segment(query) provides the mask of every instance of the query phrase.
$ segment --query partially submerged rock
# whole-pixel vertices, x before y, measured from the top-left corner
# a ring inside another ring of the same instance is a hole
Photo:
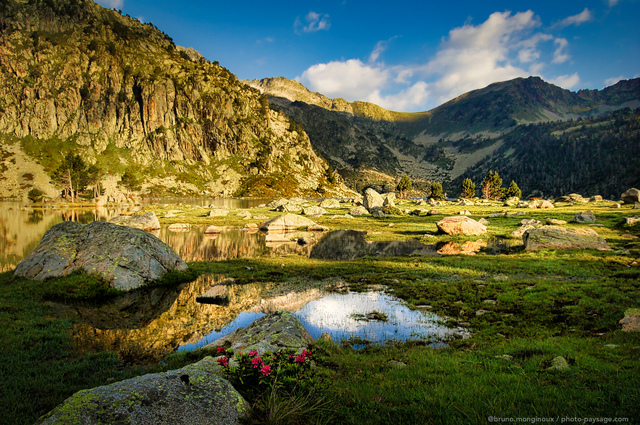
[[[298,319],[290,313],[284,310],[278,311],[255,320],[251,325],[238,329],[206,346],[208,348],[214,348],[218,346],[224,346],[228,348],[232,348],[235,353],[256,350],[260,353],[269,351],[274,352],[292,349],[296,351],[301,351],[309,346],[314,340]]]
[[[145,230],[156,230],[161,228],[159,220],[154,212],[148,212],[144,214],[125,216],[123,215],[112,218],[109,222],[115,224],[128,227]]]
[[[170,270],[185,271],[188,265],[169,246],[153,235],[141,230],[100,221],[96,221],[86,225],[82,225],[74,222],[64,222],[54,226],[46,232],[37,248],[16,267],[14,275],[34,280],[42,280],[52,277],[65,276],[77,270],[98,275],[110,283],[113,288],[126,291],[134,289],[161,278]]]
[[[466,216],[453,216],[451,217],[446,217],[438,221],[436,224],[440,231],[450,235],[480,235],[486,233],[487,229],[486,226]]]
[[[93,389],[79,391],[38,421],[36,425],[71,424],[96,425],[100,424],[161,425],[208,425],[212,423],[228,425],[236,424],[249,411],[249,405],[228,381],[217,375],[195,367],[187,367],[163,373],[150,374]]]
[[[588,228],[567,228],[556,226],[541,226],[543,227],[527,230],[523,235],[523,242],[526,250],[531,250],[548,248],[555,249],[587,249],[612,250],[606,242],[595,230]]]
[[[294,231],[302,228],[306,228],[310,230],[329,230],[307,218],[296,214],[284,214],[273,218],[261,224],[260,229],[265,231],[274,232]]]

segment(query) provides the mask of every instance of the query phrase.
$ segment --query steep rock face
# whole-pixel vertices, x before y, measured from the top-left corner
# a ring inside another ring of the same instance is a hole
[[[306,134],[289,130],[288,119],[269,109],[267,100],[255,90],[241,83],[225,68],[207,61],[193,51],[176,47],[171,39],[150,25],[101,7],[89,0],[58,0],[32,4],[9,0],[0,9],[0,132],[22,138],[22,149],[53,167],[69,151],[79,152],[87,161],[101,165],[106,171],[120,173],[131,163],[154,170],[153,177],[183,175],[200,189],[217,194],[233,194],[248,176],[291,175],[289,191],[301,194],[313,192],[320,186],[332,190],[344,188],[338,183],[332,184],[327,181],[327,163],[315,155]]]

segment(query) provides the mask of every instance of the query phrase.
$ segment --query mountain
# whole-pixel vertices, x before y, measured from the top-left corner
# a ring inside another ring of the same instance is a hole
[[[325,161],[315,153],[306,134],[280,112],[270,109],[267,99],[257,91],[240,82],[235,75],[215,62],[209,62],[194,50],[176,46],[171,38],[151,25],[102,7],[90,0],[3,0],[0,5],[0,197],[21,196],[31,187],[37,187],[54,197],[59,192],[49,181],[49,177],[66,156],[79,154],[84,161],[97,166],[105,174],[105,181],[117,181],[125,171],[134,173],[150,193],[163,193],[253,196],[344,194],[347,190]]]
[[[584,125],[566,124],[577,120],[595,120],[599,122],[613,122],[628,129],[615,142],[616,146],[631,146],[632,151],[638,144],[634,113],[613,115],[618,111],[640,107],[640,79],[622,81],[602,90],[584,90],[572,92],[550,84],[537,77],[521,78],[492,84],[487,87],[464,94],[432,110],[418,113],[398,113],[364,102],[347,102],[342,99],[333,100],[307,90],[297,82],[280,78],[246,82],[268,96],[270,101],[303,126],[315,148],[356,188],[378,184],[379,174],[367,179],[366,171],[384,173],[392,180],[404,172],[416,180],[441,181],[450,192],[457,195],[462,178],[473,176],[477,181],[478,188],[487,165],[503,171],[528,168],[520,163],[528,161],[526,154],[512,156],[515,151],[524,152],[535,147],[544,150],[537,158],[552,158],[558,147],[551,140],[563,143],[557,132],[565,133],[571,127],[572,138],[579,141],[595,133],[588,121]],[[587,190],[585,182],[598,180],[596,167],[582,167],[578,172],[576,164],[558,170],[545,166],[549,184],[538,187],[538,183],[522,175],[517,181],[523,181],[525,191],[541,190],[550,195],[565,191]],[[602,188],[610,193],[625,190],[629,175],[633,175],[632,159],[610,171],[616,183]],[[614,139],[600,138],[603,144],[598,151],[614,157],[619,150],[608,147]],[[531,125],[548,122],[547,133],[533,131]],[[590,155],[586,142],[582,142],[582,155]],[[569,183],[558,184],[561,176],[567,177]]]

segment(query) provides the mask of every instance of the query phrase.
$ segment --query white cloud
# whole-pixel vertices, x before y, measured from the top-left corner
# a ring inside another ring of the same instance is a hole
[[[114,9],[119,9],[123,8],[124,0],[96,0],[97,3],[105,7],[111,8]]]
[[[298,17],[294,23],[294,29],[297,34],[315,32],[323,30],[328,30],[331,25],[329,21],[329,15],[327,14],[322,15],[312,11],[310,11],[305,17],[306,26]]]
[[[562,75],[550,80],[551,83],[556,85],[565,89],[572,89],[578,86],[580,79],[577,72],[571,75]]]
[[[483,23],[476,26],[468,25],[451,30],[448,38],[442,44],[435,58],[426,64],[422,69],[426,76],[442,75],[433,85],[433,92],[437,94],[440,102],[449,100],[465,92],[483,87],[495,82],[529,75],[530,73],[514,64],[516,56],[521,63],[532,63],[540,57],[536,49],[537,44],[548,39],[549,36],[531,35],[532,31],[541,25],[531,10],[513,15],[509,12],[495,12]]]
[[[557,46],[554,52],[554,57],[551,63],[558,63],[558,64],[566,62],[570,57],[566,52],[569,43],[566,39],[562,38],[557,38],[553,41]]]
[[[616,6],[618,4],[618,0],[609,0],[608,3],[610,7]]]
[[[542,25],[538,17],[531,11],[514,13],[507,11],[493,13],[487,20],[477,25],[467,24],[451,29],[440,45],[436,54],[421,64],[390,66],[379,60],[389,45],[390,40],[378,42],[365,62],[359,59],[352,59],[313,65],[296,78],[310,89],[332,97],[341,97],[350,101],[361,100],[372,102],[389,109],[405,111],[414,110],[427,110],[469,91],[485,87],[495,82],[533,75],[543,76],[542,71],[553,65],[566,64],[570,58],[568,51],[569,43],[565,38],[555,37],[541,29]],[[578,73],[558,76],[548,80],[567,89],[576,87],[580,82]]]
[[[378,89],[368,96],[365,100],[383,107],[383,108],[395,111],[404,111],[419,107],[425,104],[429,97],[429,88],[428,84],[422,81],[419,81],[411,87],[396,94],[383,96]]]
[[[627,79],[623,76],[621,75],[617,77],[613,77],[605,80],[605,86],[609,86],[613,85],[622,80]]]
[[[593,16],[591,12],[587,7],[582,12],[576,15],[570,16],[566,18],[554,25],[554,27],[563,28],[571,25],[575,25],[577,26],[585,22],[593,20]],[[610,3],[611,6],[611,0]]]
[[[371,94],[385,85],[389,78],[389,72],[378,66],[368,65],[357,59],[352,59],[342,62],[336,61],[325,64],[318,64],[309,68],[300,76],[296,79],[313,91],[319,92],[329,97],[342,97],[350,101],[366,99]]]

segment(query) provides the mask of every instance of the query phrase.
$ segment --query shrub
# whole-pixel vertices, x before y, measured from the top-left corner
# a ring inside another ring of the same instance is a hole
[[[462,182],[461,193],[461,197],[463,198],[467,198],[469,199],[475,197],[476,187],[476,186],[471,179],[467,178]]]
[[[402,175],[402,177],[398,184],[397,183],[396,190],[398,191],[400,199],[401,198],[405,198],[410,190],[412,189],[412,183],[410,179],[406,173]]]
[[[43,199],[44,192],[36,188],[32,188],[28,193],[27,196],[28,198],[32,203],[41,202]]]
[[[442,184],[438,182],[434,182],[431,186],[431,198],[438,200],[443,200],[445,197],[443,190]]]

